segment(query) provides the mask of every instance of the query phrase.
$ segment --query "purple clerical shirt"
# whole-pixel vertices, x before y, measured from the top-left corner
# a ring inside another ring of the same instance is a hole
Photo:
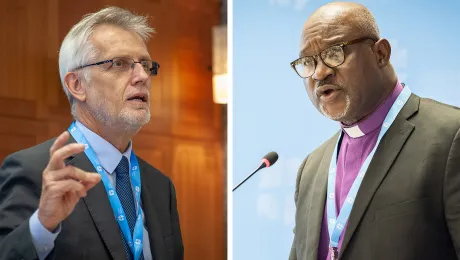
[[[352,126],[341,125],[344,135],[340,147],[337,165],[336,185],[335,189],[336,199],[336,211],[338,215],[340,210],[355,179],[359,171],[365,160],[376,144],[381,127],[386,116],[399,95],[403,89],[403,85],[398,81],[391,95],[366,119]],[[318,260],[330,260],[329,243],[329,236],[327,224],[327,208],[325,207],[321,229],[318,252]],[[341,236],[340,236],[338,249],[340,250],[347,225],[346,225]]]

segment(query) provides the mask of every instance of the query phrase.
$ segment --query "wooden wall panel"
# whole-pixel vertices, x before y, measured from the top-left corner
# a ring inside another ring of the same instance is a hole
[[[58,68],[58,53],[62,40],[70,29],[84,14],[97,11],[105,6],[114,5],[149,15],[151,24],[157,32],[147,46],[152,57],[161,64],[160,75],[152,79],[151,104],[151,121],[133,139],[134,150],[137,154],[172,178],[176,186],[185,247],[186,260],[226,259],[226,217],[224,201],[226,180],[224,173],[224,144],[222,138],[225,129],[222,123],[221,107],[212,102],[212,26],[219,24],[219,0],[83,0],[76,2],[72,0],[0,0],[0,55],[3,61],[0,65],[0,161],[13,152],[35,145],[60,134],[67,128],[71,121],[69,104],[60,84]]]
[[[179,205],[183,210],[181,218],[181,222],[185,229],[196,228],[213,232],[211,236],[209,234],[198,232],[192,232],[184,235],[185,247],[190,248],[200,248],[197,251],[191,252],[189,256],[193,259],[219,259],[224,248],[222,244],[216,244],[211,239],[223,240],[223,235],[219,228],[224,225],[224,220],[214,221],[209,222],[207,217],[221,214],[220,208],[224,199],[223,195],[219,196],[215,196],[220,190],[219,186],[224,184],[220,172],[222,166],[222,162],[214,160],[216,156],[222,157],[218,145],[204,145],[200,142],[184,140],[175,140],[173,155],[173,172],[182,173],[177,179],[177,189]],[[215,248],[208,245],[215,244]],[[187,203],[187,201],[192,201],[195,203]]]

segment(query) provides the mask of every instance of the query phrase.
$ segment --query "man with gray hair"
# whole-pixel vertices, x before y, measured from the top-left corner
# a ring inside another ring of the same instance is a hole
[[[381,38],[374,18],[370,11],[362,5],[354,3],[335,2],[320,7],[306,20],[302,33],[299,58],[291,63],[292,68],[303,79],[306,91],[317,110],[325,116],[339,123],[340,130],[305,158],[298,172],[294,196],[296,204],[294,237],[289,260],[357,260],[380,259],[384,260],[433,259],[453,260],[460,259],[460,109],[412,94],[408,86],[400,82],[390,61],[391,47],[387,39]]]
[[[146,18],[117,7],[109,7],[85,17],[69,31],[62,44],[59,56],[59,68],[63,88],[70,102],[72,114],[75,120],[61,136],[31,148],[14,153],[5,159],[0,171],[0,259],[137,259],[175,260],[183,259],[184,253],[174,186],[169,178],[134,154],[131,138],[150,120],[150,101],[151,77],[157,75],[159,66],[149,55],[146,44],[153,30],[148,26]]]

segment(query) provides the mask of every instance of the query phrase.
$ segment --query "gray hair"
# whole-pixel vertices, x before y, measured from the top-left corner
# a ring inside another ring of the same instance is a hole
[[[72,28],[66,36],[62,43],[59,54],[59,69],[61,81],[63,89],[69,100],[71,107],[72,116],[76,119],[75,103],[73,97],[66,87],[65,78],[66,73],[86,64],[96,57],[98,51],[89,40],[96,26],[103,24],[115,25],[127,30],[135,32],[141,37],[144,42],[147,42],[151,35],[155,30],[148,26],[147,16],[139,16],[127,10],[117,7],[107,7],[95,13],[85,15],[81,21],[72,27]],[[88,82],[90,82],[90,75],[88,70],[84,72],[76,72]]]

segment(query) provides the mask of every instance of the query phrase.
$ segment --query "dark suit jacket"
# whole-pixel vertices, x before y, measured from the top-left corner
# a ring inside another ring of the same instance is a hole
[[[31,148],[14,153],[6,158],[0,170],[0,259],[38,259],[32,240],[29,228],[29,218],[38,207],[41,192],[42,180],[42,173],[49,161],[49,151],[54,139]],[[125,251],[118,225],[115,219],[102,181],[87,193],[87,196],[79,201],[70,216],[62,222],[61,232],[55,241],[55,247],[46,259],[96,259],[100,260],[111,259],[119,260],[126,259]],[[174,185],[169,178],[143,160],[138,157],[141,175],[142,192],[141,196],[147,229],[149,233],[150,245],[154,260],[182,260],[184,252],[177,209]],[[65,160],[69,164],[89,172],[96,172],[92,164],[83,152]],[[75,142],[71,136],[69,142]]]
[[[340,260],[381,260],[439,259],[446,260],[460,259],[460,109],[442,104],[435,101],[412,95],[395,120],[382,140],[363,180],[352,209],[344,236],[342,248],[339,254]],[[295,234],[290,256],[290,260],[317,260],[319,238],[326,198],[328,168],[338,135],[336,134],[308,156],[300,167],[296,183],[295,199],[296,203],[296,219]]]

